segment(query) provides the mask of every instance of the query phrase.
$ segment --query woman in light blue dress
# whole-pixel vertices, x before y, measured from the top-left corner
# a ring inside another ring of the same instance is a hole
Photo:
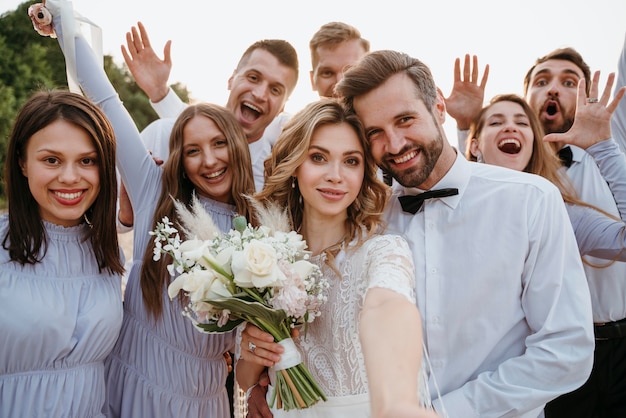
[[[105,360],[117,340],[122,320],[121,278],[123,267],[115,231],[116,202],[115,143],[112,127],[100,109],[80,95],[64,91],[37,92],[26,103],[18,114],[9,140],[5,173],[8,213],[0,217],[0,404],[0,417],[101,417],[105,401]]]
[[[174,126],[170,140],[170,156],[162,168],[157,166],[145,148],[135,125],[111,84],[93,51],[80,33],[64,34],[62,29],[73,26],[62,19],[61,8],[72,8],[69,2],[49,1],[45,4],[54,17],[53,26],[64,53],[68,54],[66,42],[74,42],[77,80],[85,94],[102,108],[114,127],[118,144],[117,165],[131,201],[135,215],[133,259],[124,298],[124,316],[120,337],[107,362],[108,415],[114,417],[162,417],[227,418],[231,414],[225,383],[229,371],[223,354],[234,347],[234,333],[208,335],[200,333],[182,313],[184,302],[177,299],[170,301],[166,291],[171,278],[165,266],[172,261],[165,257],[154,263],[152,239],[149,233],[165,215],[177,225],[174,199],[189,205],[195,193],[220,230],[230,230],[234,215],[248,216],[244,195],[254,193],[251,159],[245,134],[231,113],[221,106],[206,104],[191,105],[181,113]],[[66,57],[70,66],[72,60]]]

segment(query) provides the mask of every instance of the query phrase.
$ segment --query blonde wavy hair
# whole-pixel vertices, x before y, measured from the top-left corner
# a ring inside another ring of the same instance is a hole
[[[347,209],[347,215],[345,223],[347,233],[342,241],[326,249],[327,263],[332,266],[335,256],[343,244],[357,239],[357,246],[372,235],[381,232],[385,226],[382,215],[390,196],[390,189],[378,178],[376,166],[371,156],[362,125],[356,115],[348,113],[340,103],[332,99],[322,99],[308,105],[293,116],[284,128],[275,145],[270,156],[265,160],[265,188],[253,197],[261,203],[274,204],[286,209],[291,225],[295,230],[299,230],[303,222],[303,207],[301,193],[294,179],[296,169],[306,160],[314,132],[321,126],[332,124],[348,124],[355,131],[364,149],[364,177],[360,192],[355,200]]]

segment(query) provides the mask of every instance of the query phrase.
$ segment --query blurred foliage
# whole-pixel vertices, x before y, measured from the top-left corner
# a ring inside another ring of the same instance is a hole
[[[33,28],[26,12],[32,1],[22,3],[15,10],[0,14],[0,168],[5,166],[7,143],[13,121],[20,107],[33,93],[40,90],[67,89],[65,62],[57,40],[40,36]],[[151,106],[147,97],[137,85],[125,64],[117,65],[112,57],[107,55],[104,59],[104,69],[139,129],[143,130],[148,124],[158,118]],[[189,102],[189,93],[184,85],[177,83],[171,86],[183,101]],[[4,177],[4,169],[0,173],[1,178],[0,187],[0,207],[5,208]]]

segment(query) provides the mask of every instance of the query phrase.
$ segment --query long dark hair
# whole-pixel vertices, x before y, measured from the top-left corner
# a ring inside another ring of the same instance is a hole
[[[5,170],[5,182],[8,201],[8,212],[9,224],[7,233],[2,242],[3,248],[8,250],[10,259],[21,264],[33,264],[39,262],[46,252],[46,236],[38,205],[30,190],[27,178],[22,174],[20,162],[26,158],[26,147],[31,137],[37,132],[58,120],[63,120],[83,129],[90,137],[98,155],[99,166],[100,190],[94,202],[85,214],[91,225],[85,238],[90,240],[100,270],[106,269],[111,273],[122,274],[124,270],[120,256],[117,234],[115,229],[116,219],[117,184],[115,166],[115,139],[112,126],[102,111],[87,99],[80,95],[66,91],[44,91],[36,93],[26,102],[17,115],[9,140]]]

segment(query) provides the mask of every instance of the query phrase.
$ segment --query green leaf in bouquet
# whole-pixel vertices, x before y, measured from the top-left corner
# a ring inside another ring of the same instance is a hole
[[[211,334],[216,334],[223,333],[231,331],[244,321],[244,320],[240,318],[229,320],[226,324],[222,326],[218,326],[217,322],[208,323],[204,323],[194,322],[194,326],[204,333]]]
[[[286,321],[287,316],[284,310],[280,309],[273,309],[259,302],[246,300],[238,298],[229,298],[225,299],[208,300],[206,301],[217,308],[228,309],[232,314],[246,318],[256,318],[273,325],[277,327],[284,321]]]

